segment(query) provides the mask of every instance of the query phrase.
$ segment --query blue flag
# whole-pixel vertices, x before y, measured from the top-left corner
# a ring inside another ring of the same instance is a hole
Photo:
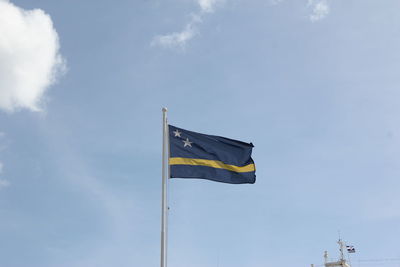
[[[217,136],[202,134],[186,130],[170,125],[169,126],[170,156],[169,161],[171,178],[197,178],[233,184],[255,183],[255,164],[251,157],[253,144],[239,141]]]

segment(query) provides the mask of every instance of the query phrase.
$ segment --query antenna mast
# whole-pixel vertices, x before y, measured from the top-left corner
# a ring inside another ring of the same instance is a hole
[[[337,243],[339,244],[340,255],[340,259],[337,261],[329,261],[328,257],[328,253],[326,250],[324,253],[325,264],[323,265],[326,267],[350,267],[349,263],[346,262],[344,255],[345,243],[341,240],[340,236],[340,232],[339,235],[339,239]]]
[[[340,247],[340,257],[341,255],[340,259],[343,263],[344,259],[344,243],[340,238],[340,236],[338,242],[338,243]]]

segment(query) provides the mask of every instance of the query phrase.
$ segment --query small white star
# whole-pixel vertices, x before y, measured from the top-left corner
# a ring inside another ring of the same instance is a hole
[[[188,138],[185,139],[187,140],[182,140],[183,143],[184,141],[184,147],[188,146],[191,147],[193,146],[191,144],[194,142],[190,142]]]
[[[173,132],[176,138],[177,137],[181,137],[181,131],[180,133],[178,129],[177,129],[174,131]]]

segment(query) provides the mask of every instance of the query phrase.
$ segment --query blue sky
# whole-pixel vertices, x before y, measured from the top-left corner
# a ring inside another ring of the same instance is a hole
[[[35,266],[48,267],[159,266],[161,176],[161,107],[168,107],[170,124],[190,130],[252,142],[255,146],[253,155],[257,168],[257,182],[253,185],[232,185],[200,180],[170,180],[169,267],[223,267],[306,266],[323,263],[323,251],[328,250],[332,258],[336,258],[338,230],[349,245],[354,245],[358,253],[350,256],[353,266],[365,266],[359,260],[400,258],[398,239],[400,235],[400,128],[399,123],[400,105],[400,34],[399,1],[351,0],[283,0],[279,1],[203,0],[90,1],[0,0],[0,107],[0,266],[15,267]],[[398,262],[386,262],[385,266],[398,266]],[[18,9],[22,17],[5,15],[17,13]]]

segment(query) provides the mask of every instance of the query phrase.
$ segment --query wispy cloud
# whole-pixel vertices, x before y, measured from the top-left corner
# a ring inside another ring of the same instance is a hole
[[[311,7],[312,11],[312,12],[309,17],[309,19],[313,22],[319,21],[320,20],[324,18],[329,14],[330,10],[330,8],[327,0],[308,0],[308,6]]]
[[[202,11],[208,13],[213,12],[215,8],[218,4],[222,3],[222,0],[198,0],[198,3]]]
[[[189,22],[185,26],[183,30],[179,32],[173,32],[168,34],[162,35],[158,35],[154,37],[151,43],[152,46],[159,46],[165,48],[179,48],[184,49],[188,41],[194,38],[199,33],[198,29],[198,25],[203,22],[203,18],[205,14],[214,12],[216,7],[224,2],[224,0],[196,0],[199,6],[200,10],[196,14],[192,14]]]
[[[154,46],[158,45],[165,48],[171,48],[178,47],[183,49],[185,46],[187,41],[188,41],[194,37],[198,33],[197,26],[198,23],[201,23],[201,18],[198,16],[193,15],[191,20],[185,27],[181,32],[176,32],[164,35],[159,35],[153,38],[151,45]]]
[[[59,42],[58,35],[54,27],[50,16],[40,9],[29,10],[25,10],[13,4],[7,0],[0,0],[0,109],[11,112],[24,108],[33,111],[40,111],[42,107],[44,95],[48,87],[56,81],[57,75],[63,70],[64,62],[59,52]]]
[[[110,242],[95,242],[90,245],[90,251],[82,257],[69,260],[73,261],[58,266],[110,266],[116,262],[116,258],[109,259],[110,253],[120,253],[122,248],[117,245],[129,241],[130,235],[125,234],[134,229],[132,222],[137,215],[132,210],[136,211],[140,210],[140,205],[134,205],[135,196],[130,194],[129,197],[119,194],[106,182],[96,177],[96,171],[92,169],[91,165],[88,161],[74,146],[69,144],[68,139],[65,135],[65,124],[54,124],[50,127],[43,128],[42,136],[45,136],[49,146],[54,147],[54,159],[60,172],[59,178],[64,179],[67,184],[72,187],[84,196],[88,196],[92,199],[95,210],[100,209],[103,215],[99,220],[104,223],[104,231],[113,233],[109,236],[102,236]],[[60,249],[51,247],[47,249]],[[86,203],[90,206],[90,202]],[[118,249],[118,252],[113,251]]]
[[[199,34],[198,26],[203,22],[203,18],[206,14],[214,12],[217,6],[225,2],[225,0],[196,0],[197,3],[200,9],[196,14],[192,14],[191,18],[187,24],[183,28],[183,30],[166,34],[156,36],[152,39],[151,44],[153,46],[159,46],[165,48],[179,48],[184,49],[189,41]],[[318,21],[326,17],[330,13],[330,8],[328,0],[307,0],[308,2],[307,6],[311,9],[311,13],[308,18],[313,22]],[[275,5],[279,4],[285,0],[269,0],[271,5]]]

